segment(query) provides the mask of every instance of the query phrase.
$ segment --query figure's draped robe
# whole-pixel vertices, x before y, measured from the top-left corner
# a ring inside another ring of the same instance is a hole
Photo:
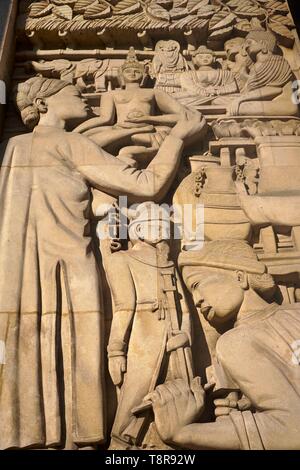
[[[79,443],[101,442],[104,437],[104,428],[102,372],[103,368],[102,315],[99,278],[88,230],[88,220],[84,217],[91,200],[89,189],[79,172],[74,171],[67,160],[63,161],[55,146],[56,134],[47,128],[47,133],[41,131],[14,139],[8,143],[1,171],[0,294],[0,338],[6,344],[6,364],[1,366],[0,399],[0,448],[60,444],[64,425],[61,419],[64,413],[64,394],[61,327],[62,315],[69,315],[72,395],[72,427],[73,441]]]

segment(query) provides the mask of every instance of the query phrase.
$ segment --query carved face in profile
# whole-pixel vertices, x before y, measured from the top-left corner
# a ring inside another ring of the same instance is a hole
[[[228,40],[225,44],[225,48],[224,48],[228,59],[232,60],[241,50],[244,44],[244,40],[240,38],[235,38],[231,40]]]
[[[129,66],[122,70],[123,79],[125,83],[141,83],[143,76],[143,72],[141,68],[133,65],[131,66]]]
[[[79,92],[75,86],[69,85],[71,86],[67,86],[54,95],[49,97],[45,99],[47,109],[49,110],[52,109],[59,118],[67,122],[67,121],[83,119],[87,118],[90,111],[90,107],[87,104],[86,100],[82,98]]]
[[[268,50],[268,47],[261,41],[256,41],[255,39],[251,38],[247,38],[245,42],[245,49],[250,57],[255,60],[257,54],[263,50]]]
[[[244,299],[243,281],[245,277],[245,273],[238,271],[232,271],[224,269],[198,266],[196,267],[186,267],[184,274],[185,280],[193,296],[194,302],[206,319],[212,324],[225,322],[236,316],[239,311]]]

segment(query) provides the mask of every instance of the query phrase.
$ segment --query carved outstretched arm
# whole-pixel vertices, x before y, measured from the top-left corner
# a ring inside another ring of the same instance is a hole
[[[250,91],[250,92],[243,94],[232,102],[228,108],[228,115],[239,115],[239,109],[241,104],[248,101],[256,101],[260,102],[268,100],[272,100],[274,98],[278,96],[282,93],[282,88],[269,86],[271,87],[265,87]]]
[[[282,88],[278,87],[268,86],[270,87],[265,87],[254,90],[247,93],[243,94],[236,100],[240,102],[240,103],[248,101],[255,101],[268,100],[272,99],[276,97],[282,93]]]
[[[112,125],[114,121],[115,113],[115,106],[113,97],[111,93],[107,92],[102,95],[101,102],[101,115],[98,117],[90,119],[83,123],[73,130],[73,132],[84,133],[90,130],[101,126],[108,125]]]
[[[233,82],[225,84],[226,85],[213,87],[209,87],[205,90],[209,92],[211,90],[214,94],[218,95],[222,95],[231,94],[238,92],[238,87],[236,81],[234,80]]]
[[[178,122],[178,120],[185,116],[189,111],[185,108],[173,98],[166,93],[155,89],[155,98],[156,104],[158,108],[162,115],[151,117],[151,124],[161,124],[173,126]]]
[[[136,202],[147,200],[160,200],[167,192],[179,165],[184,140],[199,134],[204,129],[206,124],[204,119],[201,116],[190,120],[181,120],[172,130],[170,134],[162,144],[156,156],[145,170],[139,170],[125,164],[125,163],[100,149],[89,139],[77,134],[69,133],[68,138],[69,148],[64,147],[61,150],[72,162],[74,166],[82,175],[85,180],[93,187],[114,196],[126,195]]]

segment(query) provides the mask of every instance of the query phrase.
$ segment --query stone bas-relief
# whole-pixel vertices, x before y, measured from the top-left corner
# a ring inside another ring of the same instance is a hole
[[[153,157],[165,137],[180,118],[185,116],[188,110],[182,106],[165,92],[151,89],[140,88],[145,74],[145,67],[137,61],[134,50],[131,49],[126,60],[119,69],[120,81],[124,83],[125,89],[103,93],[101,100],[101,114],[99,118],[92,118],[76,128],[77,132],[83,133],[91,138],[94,142],[99,143],[98,136],[100,132],[100,141],[103,147],[102,132],[115,132],[114,144],[116,145],[120,134],[120,130],[130,129],[130,141],[131,145],[127,146],[122,134],[121,147],[119,154],[120,157],[124,155],[135,156],[140,159]]]
[[[139,199],[162,198],[173,176],[182,152],[183,139],[199,132],[205,123],[200,119],[179,121],[166,140],[146,170],[132,171],[131,167],[103,151],[85,137],[65,130],[71,122],[88,116],[88,107],[80,98],[76,88],[61,80],[36,77],[18,86],[16,101],[24,122],[31,127],[37,124],[31,133],[11,139],[6,147],[2,164],[1,183],[2,198],[8,202],[2,205],[2,217],[6,222],[1,235],[1,264],[7,276],[1,276],[7,293],[1,297],[1,338],[6,343],[7,363],[1,366],[1,447],[60,446],[65,432],[72,443],[79,446],[101,443],[105,440],[105,418],[103,373],[104,355],[103,311],[101,297],[101,284],[91,243],[89,220],[92,187],[114,195],[125,193]],[[70,320],[70,340],[68,345],[63,344],[61,325],[62,317],[67,314]],[[71,409],[70,428],[64,429],[64,410]],[[12,203],[19,215],[19,228],[15,230],[14,211],[10,210]],[[63,386],[70,381],[72,390],[69,396]],[[63,351],[56,352],[59,344]]]
[[[17,45],[10,86],[15,99],[9,102],[2,132],[0,186],[1,195],[0,268],[0,340],[6,354],[0,366],[0,449],[9,449],[300,449],[299,432],[300,251],[299,76],[299,41],[286,1],[218,0],[123,1],[81,0],[22,0],[15,28]],[[110,211],[116,213],[111,236]],[[123,207],[122,197],[127,196],[127,207]]]
[[[105,60],[84,59],[75,64],[68,60],[64,59],[59,59],[55,61],[38,61],[40,62],[32,61],[31,65],[36,72],[42,76],[52,78],[59,78],[77,86],[81,92],[90,92],[102,90],[105,90],[105,71],[108,69],[109,61]]]
[[[232,115],[292,115],[297,115],[298,111],[297,104],[290,101],[290,91],[292,87],[293,76],[288,62],[281,56],[275,53],[277,47],[275,35],[268,31],[257,30],[249,33],[246,37],[244,46],[246,51],[253,62],[249,69],[249,74],[244,87],[240,90],[241,96],[233,101],[229,107],[228,113]]]
[[[159,206],[151,203],[143,203],[137,207],[136,213],[131,215],[129,227],[129,238],[132,246],[127,250],[111,253],[108,240],[101,241],[101,252],[114,304],[113,318],[108,346],[109,370],[113,382],[120,390],[118,406],[112,432],[112,442],[110,448],[123,448],[131,444],[136,446],[143,441],[142,436],[148,416],[140,416],[137,411],[146,395],[155,389],[156,385],[168,379],[182,378],[188,381],[193,378],[193,369],[191,353],[191,320],[180,278],[173,263],[170,259],[168,242],[169,238],[169,213],[164,213]]]
[[[275,286],[272,276],[266,273],[266,266],[258,260],[251,247],[243,241],[219,240],[207,244],[199,254],[181,253],[179,262],[183,270],[183,277],[193,296],[194,301],[204,316],[213,324],[234,318],[234,327],[222,335],[216,345],[216,356],[206,388],[215,398],[215,422],[195,424],[205,406],[205,392],[199,381],[193,381],[191,389],[181,379],[161,385],[151,396],[157,429],[162,438],[179,446],[192,449],[238,449],[249,450],[300,449],[299,424],[300,368],[292,347],[299,336],[299,306],[280,306],[270,302]]]

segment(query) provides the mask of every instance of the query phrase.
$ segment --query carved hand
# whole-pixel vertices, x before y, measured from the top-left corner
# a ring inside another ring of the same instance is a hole
[[[152,116],[148,115],[142,115],[136,116],[132,115],[128,115],[126,121],[126,122],[139,123],[150,123],[154,120]]]
[[[122,356],[118,356],[110,357],[109,360],[109,372],[114,385],[119,387],[121,386],[123,382],[124,374],[126,372],[127,368],[127,360],[126,358],[123,354]]]
[[[204,406],[204,399],[205,393],[201,385],[200,377],[195,377],[192,382],[191,387],[182,379],[177,379],[171,382],[167,382],[163,385],[159,385],[154,391],[146,396],[144,400],[151,400],[155,417],[155,422],[159,435],[164,442],[171,443],[178,432],[184,427],[194,422],[199,418]]]
[[[242,102],[240,99],[236,99],[229,105],[227,111],[227,115],[234,116],[238,116],[239,114],[239,108]]]
[[[170,135],[181,139],[185,141],[189,140],[195,136],[196,136],[202,131],[206,128],[206,121],[204,117],[199,113],[193,113],[192,115],[186,116],[186,119],[180,119],[171,132]]]
[[[230,392],[226,398],[214,399],[215,411],[215,416],[217,417],[229,415],[232,410],[235,409],[242,411],[250,410],[252,405],[249,399],[244,395],[239,401],[236,392]]]
[[[208,86],[208,87],[204,89],[204,93],[203,94],[208,97],[209,96],[216,95],[217,93],[217,88],[216,88],[212,86]]]
[[[216,417],[229,415],[230,411],[238,408],[238,397],[236,392],[232,392],[228,394],[226,398],[222,398],[216,399],[214,400],[215,410],[214,412]]]

